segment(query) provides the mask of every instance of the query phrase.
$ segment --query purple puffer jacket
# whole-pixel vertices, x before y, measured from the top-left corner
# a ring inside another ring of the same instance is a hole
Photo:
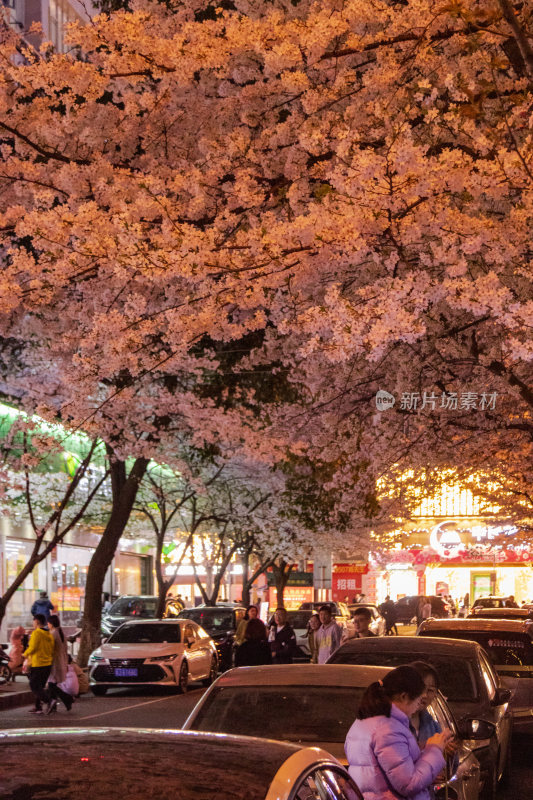
[[[379,716],[355,721],[348,732],[345,744],[345,750],[349,766],[349,773],[358,785],[366,800],[398,800],[403,797],[409,800],[429,800],[430,794],[428,788],[445,765],[445,760],[438,746],[427,746],[422,753],[409,727],[409,718],[392,703],[391,717]]]

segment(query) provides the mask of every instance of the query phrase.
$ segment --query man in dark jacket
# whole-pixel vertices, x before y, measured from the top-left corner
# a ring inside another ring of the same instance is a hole
[[[387,595],[383,604],[379,608],[380,611],[385,620],[386,626],[385,635],[391,635],[395,634],[398,635],[398,631],[396,623],[396,607],[389,595]]]
[[[49,598],[46,591],[40,591],[40,597],[33,604],[31,608],[31,613],[34,618],[38,614],[42,614],[47,622],[51,612],[55,609]]]
[[[274,622],[270,625],[268,641],[269,641],[272,655],[272,662],[276,664],[288,664],[292,663],[296,648],[296,637],[293,629],[287,620],[287,611],[283,608],[279,608],[275,610],[274,618]]]

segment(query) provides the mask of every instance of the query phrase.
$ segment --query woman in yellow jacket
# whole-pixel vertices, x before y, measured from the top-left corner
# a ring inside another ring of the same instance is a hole
[[[24,656],[29,662],[29,680],[30,688],[35,697],[35,707],[31,709],[29,713],[43,714],[42,703],[48,701],[48,696],[45,688],[52,666],[54,651],[54,640],[46,625],[46,617],[42,614],[35,614],[33,621],[34,629],[30,637],[28,648],[24,651]]]

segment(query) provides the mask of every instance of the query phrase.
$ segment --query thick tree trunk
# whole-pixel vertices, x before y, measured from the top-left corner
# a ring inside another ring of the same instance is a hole
[[[103,584],[120,539],[128,522],[138,488],[149,462],[146,458],[137,458],[128,476],[124,462],[115,460],[111,453],[111,478],[113,497],[112,512],[100,541],[92,557],[88,568],[84,610],[78,664],[83,667],[87,665],[90,654],[100,643],[101,637],[100,633]]]
[[[290,575],[294,568],[294,564],[289,564],[282,559],[277,564],[273,563],[273,570],[275,578],[277,599],[277,607],[284,607],[284,591],[287,585]]]
[[[242,565],[243,569],[242,578],[242,596],[241,600],[244,607],[248,607],[250,603],[251,581],[249,581],[249,553],[246,551],[242,556]]]
[[[166,596],[173,582],[165,579],[163,572],[162,555],[163,541],[162,537],[158,542],[156,547],[155,568],[157,586],[158,596],[158,604],[156,614],[156,618],[162,618],[165,610],[166,600]]]

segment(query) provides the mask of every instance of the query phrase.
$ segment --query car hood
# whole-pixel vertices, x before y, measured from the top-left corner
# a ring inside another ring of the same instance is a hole
[[[101,646],[101,653],[104,658],[109,658],[113,659],[120,658],[143,658],[155,657],[179,652],[183,649],[183,645],[176,643],[157,643],[121,644],[106,643]]]

